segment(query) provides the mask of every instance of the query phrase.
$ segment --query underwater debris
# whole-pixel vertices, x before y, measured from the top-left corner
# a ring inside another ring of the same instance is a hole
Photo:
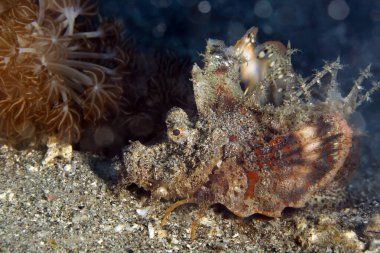
[[[127,57],[121,49],[123,45],[120,27],[116,21],[99,19],[96,23],[94,18],[98,13],[96,1],[83,0],[71,1],[51,0],[53,1],[5,0],[0,2],[0,142],[16,146],[25,146],[45,144],[49,136],[56,136],[58,140],[67,143],[74,143],[78,141],[81,135],[83,125],[94,127],[106,119],[110,119],[119,113],[123,90],[121,86],[124,65],[127,61]]]
[[[332,63],[327,63],[321,71],[306,79],[295,74],[291,65],[291,55],[293,50],[277,42],[269,42],[259,45],[256,41],[257,28],[251,28],[234,47],[226,47],[223,42],[209,39],[207,44],[203,69],[194,64],[192,78],[198,115],[193,118],[180,108],[171,108],[166,119],[167,133],[159,141],[144,145],[139,142],[134,142],[124,150],[125,177],[121,184],[135,184],[151,192],[155,198],[172,200],[182,199],[168,208],[162,221],[163,226],[169,214],[178,206],[188,203],[196,203],[200,207],[198,217],[211,205],[217,203],[222,204],[236,215],[244,217],[257,213],[278,218],[285,207],[302,207],[318,191],[330,186],[334,182],[353,169],[349,161],[356,145],[355,134],[346,121],[349,115],[380,86],[380,82],[373,82],[370,90],[364,93],[361,87],[364,81],[370,77],[369,67],[361,72],[351,91],[345,98],[338,90],[337,73],[342,67],[338,60]],[[196,218],[191,227],[191,239],[195,236]],[[250,72],[252,63],[257,70]],[[270,59],[276,59],[273,65]]]
[[[334,247],[336,244],[336,249],[343,252],[362,252],[365,248],[365,244],[360,240],[355,232],[351,230],[346,230],[341,227],[335,220],[328,216],[322,215],[314,225],[309,227],[300,228],[297,234],[297,241],[302,247],[307,249],[313,251],[317,252],[316,248],[328,249]]]

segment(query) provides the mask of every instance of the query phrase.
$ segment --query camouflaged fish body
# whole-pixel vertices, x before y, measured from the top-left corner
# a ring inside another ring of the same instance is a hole
[[[167,132],[159,143],[148,145],[135,142],[125,150],[124,159],[128,183],[134,183],[152,192],[154,197],[169,199],[183,199],[168,209],[164,219],[176,206],[187,203],[198,203],[202,210],[215,203],[220,203],[237,215],[244,217],[257,213],[275,217],[280,216],[284,207],[302,207],[312,197],[315,192],[324,188],[351,168],[344,165],[352,151],[354,133],[348,125],[346,119],[375,90],[380,86],[376,82],[367,93],[361,93],[360,85],[369,77],[369,68],[362,72],[347,97],[342,97],[338,91],[336,75],[341,66],[338,61],[327,65],[307,81],[296,74],[291,66],[290,57],[292,50],[277,42],[257,44],[256,37],[257,29],[251,28],[234,47],[226,47],[222,41],[209,40],[207,44],[204,68],[194,65],[192,73],[194,92],[198,113],[196,118],[190,120],[182,109],[174,108],[169,112],[166,120]],[[331,81],[322,88],[326,99],[320,100],[312,96],[312,92],[323,77],[328,75]],[[251,73],[248,64],[253,64],[256,70]]]

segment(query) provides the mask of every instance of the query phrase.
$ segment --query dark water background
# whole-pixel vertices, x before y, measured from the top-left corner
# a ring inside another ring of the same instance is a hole
[[[163,51],[171,51],[179,55],[190,57],[194,62],[198,62],[202,59],[198,54],[204,51],[207,38],[224,40],[227,45],[232,45],[252,26],[259,26],[259,41],[278,40],[285,44],[290,40],[292,47],[302,50],[292,58],[296,71],[304,76],[312,74],[315,69],[320,69],[326,61],[334,61],[339,55],[345,67],[339,74],[339,78],[343,91],[347,91],[360,70],[371,64],[375,80],[380,80],[380,0],[260,0],[242,1],[212,0],[206,1],[194,0],[100,0],[100,12],[104,16],[121,18],[125,26],[126,34],[135,38],[140,48],[146,52]],[[370,151],[375,159],[380,161],[380,90],[372,96],[373,102],[361,106],[359,110],[363,115],[366,123],[366,130],[370,138]],[[366,83],[368,88],[371,83]]]

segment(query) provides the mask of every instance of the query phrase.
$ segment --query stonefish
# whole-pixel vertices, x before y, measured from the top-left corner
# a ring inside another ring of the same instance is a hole
[[[361,86],[364,80],[370,78],[369,67],[362,71],[355,81],[352,89],[346,97],[342,97],[338,89],[337,73],[342,67],[338,60],[325,65],[323,70],[310,77],[305,79],[295,73],[291,63],[291,54],[295,51],[279,42],[272,41],[258,44],[256,39],[257,29],[252,27],[234,46],[226,47],[222,41],[208,40],[203,69],[195,64],[192,71],[192,78],[197,109],[197,116],[191,119],[181,108],[172,108],[166,117],[167,133],[159,140],[150,144],[133,143],[124,150],[124,163],[126,170],[124,183],[133,184],[152,192],[153,197],[179,201],[168,208],[162,222],[164,224],[168,216],[177,206],[188,203],[195,203],[200,205],[200,215],[212,204],[219,203],[238,216],[245,217],[258,213],[272,217],[279,217],[285,207],[301,208],[317,192],[346,176],[352,168],[352,154],[355,150],[355,134],[348,124],[347,119],[364,100],[380,86],[375,81],[369,91],[363,93]],[[191,237],[194,238],[196,220],[192,224]]]

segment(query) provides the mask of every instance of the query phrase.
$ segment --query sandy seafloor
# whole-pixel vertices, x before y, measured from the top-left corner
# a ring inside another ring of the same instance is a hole
[[[118,192],[112,185],[117,181],[117,164],[93,155],[86,155],[75,151],[72,160],[56,159],[49,164],[43,166],[44,152],[32,151],[15,151],[3,146],[0,150],[0,246],[0,252],[368,252],[380,252],[380,219],[379,215],[380,203],[379,197],[380,183],[379,164],[368,160],[365,165],[354,177],[352,183],[343,189],[331,190],[315,196],[306,208],[286,210],[282,218],[272,219],[259,216],[255,216],[245,219],[240,219],[230,214],[220,205],[209,209],[197,228],[195,242],[189,239],[190,224],[196,213],[196,207],[189,205],[182,206],[171,214],[165,227],[159,226],[165,210],[171,203],[153,201],[148,195],[135,188]],[[361,159],[368,159],[367,155]]]
[[[220,206],[210,208],[198,226],[195,242],[189,239],[190,224],[196,213],[196,206],[188,205],[178,208],[170,215],[167,225],[162,228],[160,222],[165,210],[172,202],[156,202],[135,187],[121,191],[114,189],[119,169],[112,160],[74,151],[72,160],[58,159],[47,165],[42,165],[46,151],[15,151],[4,146],[0,148],[0,252],[237,252],[380,252],[380,92],[376,93],[372,101],[359,109],[364,120],[360,120],[360,127],[363,131],[360,167],[348,185],[344,188],[318,194],[306,208],[286,210],[283,218],[273,219],[257,216],[242,220],[232,215]],[[344,87],[349,87],[358,70],[372,63],[375,80],[379,80],[380,1],[297,1],[240,1],[237,5],[225,0],[206,1],[162,0],[141,1],[123,0],[101,1],[101,14],[123,18],[127,33],[134,36],[140,47],[147,51],[168,49],[199,62],[198,53],[202,52],[207,38],[223,39],[228,44],[233,44],[252,24],[263,28],[259,38],[262,42],[268,39],[286,41],[291,40],[294,46],[302,51],[294,61],[297,72],[308,74],[322,66],[324,60],[334,60],[338,55],[347,69],[339,76]],[[212,8],[206,13],[200,13],[199,2],[208,2]],[[344,9],[329,13],[332,2]],[[344,17],[345,8],[344,3],[349,7],[349,13]]]

